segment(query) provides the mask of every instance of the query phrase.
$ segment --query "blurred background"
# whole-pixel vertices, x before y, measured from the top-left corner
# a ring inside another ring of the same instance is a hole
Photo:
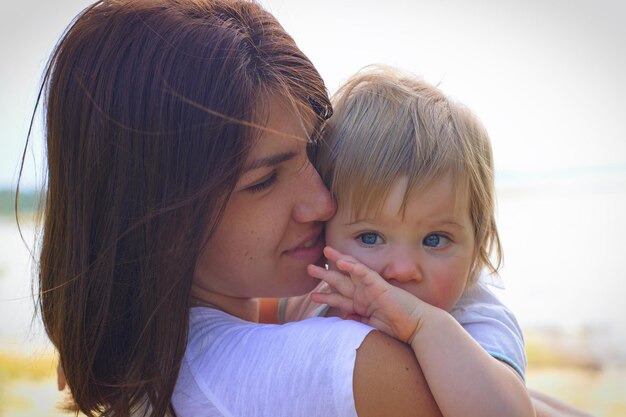
[[[263,0],[263,4],[271,10],[321,72],[331,94],[352,74],[369,63],[387,63],[418,74],[475,111],[491,135],[495,157],[498,201],[498,221],[506,257],[501,275],[507,289],[497,292],[515,312],[525,332],[529,362],[527,384],[602,417],[626,416],[626,219],[626,24],[626,3],[620,0],[525,1],[489,0],[468,3],[460,0],[314,1]],[[67,24],[89,1],[20,0],[4,2],[0,15],[0,292],[0,417],[65,415],[54,408],[61,396],[55,389],[53,353],[33,312],[30,253],[35,238],[33,222],[26,215],[23,228],[26,245],[18,234],[12,212],[17,171],[42,72],[48,56]],[[41,128],[36,124],[23,178],[25,211],[32,206],[32,196],[43,174]]]

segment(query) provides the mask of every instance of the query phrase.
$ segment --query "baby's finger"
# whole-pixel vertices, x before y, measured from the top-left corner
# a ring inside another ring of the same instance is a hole
[[[357,265],[360,265],[356,262],[354,262],[342,259],[340,259],[336,261],[335,265],[337,269],[347,274],[353,274],[354,270]]]
[[[339,309],[346,314],[354,314],[354,308],[353,303],[351,299],[342,295],[338,293],[311,293],[311,298],[314,302],[322,304],[326,304],[332,307]]]
[[[349,274],[353,282],[365,285],[377,284],[381,285],[386,283],[379,274],[367,266],[359,262],[353,263],[340,260],[336,264],[337,268]]]
[[[325,282],[334,289],[334,291],[347,296],[351,296],[354,291],[354,285],[350,278],[337,271],[325,270],[327,269],[314,265],[309,265],[306,270],[312,277],[323,280]]]
[[[327,245],[324,249],[324,254],[328,261],[335,262],[336,262],[341,259],[342,259],[349,262],[359,262],[354,257],[347,255],[346,255],[335,249]]]

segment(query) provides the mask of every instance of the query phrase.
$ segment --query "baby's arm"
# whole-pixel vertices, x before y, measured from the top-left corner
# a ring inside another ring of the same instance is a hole
[[[491,357],[469,336],[449,313],[423,302],[409,293],[389,284],[376,273],[354,259],[343,255],[333,249],[326,249],[325,254],[344,274],[309,265],[309,273],[333,286],[337,292],[328,294],[315,294],[311,297],[317,302],[323,302],[349,313],[353,312],[362,317],[364,322],[411,345],[433,394],[444,416],[534,416],[533,408],[523,383],[513,370]]]

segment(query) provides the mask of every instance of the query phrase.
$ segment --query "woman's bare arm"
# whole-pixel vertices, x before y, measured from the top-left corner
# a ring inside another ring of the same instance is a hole
[[[357,352],[353,383],[354,395],[357,413],[360,417],[399,416],[442,417],[413,352],[409,346],[381,332],[373,331],[364,340]]]

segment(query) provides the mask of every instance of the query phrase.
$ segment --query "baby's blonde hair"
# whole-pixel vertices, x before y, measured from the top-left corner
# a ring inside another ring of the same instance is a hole
[[[466,193],[469,201],[470,218],[474,226],[475,244],[475,257],[469,279],[471,283],[477,279],[479,271],[485,267],[495,274],[501,265],[502,251],[495,221],[495,203],[492,152],[488,135],[479,120],[464,106],[447,98],[440,90],[416,77],[385,66],[370,66],[353,76],[335,95],[333,100],[334,114],[323,128],[324,143],[317,158],[320,172],[338,204],[345,204],[344,198],[350,202],[355,218],[372,211],[379,212],[394,182],[401,176],[407,176],[409,181],[402,208],[405,209],[409,192],[423,189],[447,173],[452,173],[458,193]]]

